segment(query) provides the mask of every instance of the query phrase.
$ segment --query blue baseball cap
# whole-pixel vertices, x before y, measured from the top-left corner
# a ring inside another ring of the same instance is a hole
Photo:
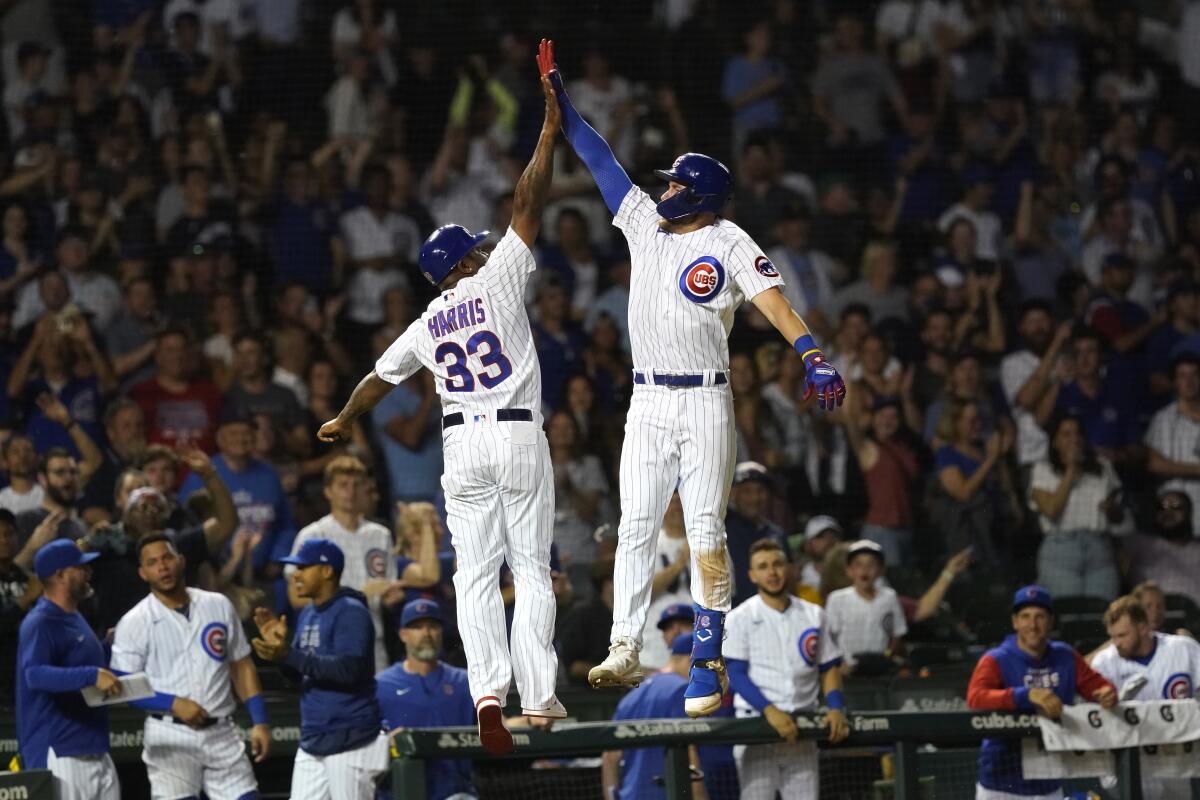
[[[418,620],[427,619],[432,619],[440,623],[443,621],[439,604],[435,601],[428,599],[420,598],[409,602],[403,607],[400,619],[400,627],[407,627]]]
[[[687,632],[677,636],[672,640],[671,647],[671,655],[691,655],[693,648],[693,632]]]
[[[1038,585],[1028,585],[1018,590],[1013,596],[1013,613],[1018,612],[1021,608],[1031,605],[1041,607],[1052,613],[1054,610],[1052,597],[1048,590]]]
[[[661,612],[657,627],[660,630],[664,630],[672,620],[684,620],[690,623],[694,621],[694,612],[692,606],[686,603],[676,603],[668,606]]]
[[[47,544],[40,548],[34,558],[34,567],[37,577],[43,581],[58,571],[70,567],[86,564],[99,558],[100,554],[96,552],[87,552],[81,551],[74,541],[67,539],[58,539]]]
[[[332,566],[339,575],[344,569],[344,555],[341,549],[333,542],[327,539],[311,539],[304,542],[295,554],[279,559],[281,563],[305,567],[314,565],[325,564]]]

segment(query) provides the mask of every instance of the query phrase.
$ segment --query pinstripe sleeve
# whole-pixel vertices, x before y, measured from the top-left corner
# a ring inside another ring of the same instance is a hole
[[[833,665],[840,663],[843,659],[843,654],[838,644],[830,633],[825,611],[822,609],[819,614],[819,620],[820,632],[818,642],[818,663],[822,671]]]
[[[110,663],[110,668],[126,673],[140,672],[145,668],[148,646],[146,629],[139,615],[134,613],[127,613],[119,621],[115,630]]]
[[[635,185],[630,188],[613,220],[613,225],[622,231],[631,251],[638,246],[656,230],[659,217],[655,204],[643,190]]]
[[[490,255],[486,265],[481,272],[492,292],[493,297],[516,290],[516,294],[522,294],[530,276],[536,269],[536,260],[531,250],[515,231],[510,227]]]
[[[216,595],[228,630],[227,637],[227,646],[230,661],[238,661],[250,655],[251,650],[246,638],[244,629],[230,600],[223,595]]]
[[[748,237],[740,237],[732,249],[727,267],[734,282],[748,300],[773,287],[783,288],[784,283],[777,269],[762,251]]]
[[[405,331],[378,359],[375,366],[375,373],[385,381],[397,385],[415,373],[422,365],[419,359],[417,337],[428,334],[424,323],[419,316]]]

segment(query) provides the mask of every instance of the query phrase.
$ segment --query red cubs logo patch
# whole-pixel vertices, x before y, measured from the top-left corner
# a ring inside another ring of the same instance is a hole
[[[808,628],[801,635],[798,642],[799,653],[807,665],[812,666],[816,663],[818,656],[819,629],[815,628]]]
[[[387,554],[382,549],[374,548],[367,551],[365,558],[365,565],[366,571],[369,577],[374,578],[384,577],[386,572]]]
[[[777,278],[780,274],[778,270],[766,256],[758,256],[755,261],[755,269],[763,276],[771,278]]]
[[[1186,673],[1177,673],[1170,676],[1167,680],[1164,686],[1163,695],[1164,699],[1173,699],[1177,700],[1190,699],[1193,694],[1192,684],[1190,676]]]
[[[226,624],[219,622],[214,622],[206,626],[202,631],[200,641],[203,651],[216,661],[221,662],[225,660],[228,631]]]
[[[704,256],[694,261],[684,269],[680,276],[679,285],[681,291],[687,299],[698,304],[703,304],[709,302],[719,294],[725,281],[725,271],[719,260],[710,256]]]

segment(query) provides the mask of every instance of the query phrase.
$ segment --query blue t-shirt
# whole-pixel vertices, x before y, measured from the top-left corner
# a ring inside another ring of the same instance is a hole
[[[722,97],[728,102],[772,76],[785,72],[784,66],[773,58],[756,63],[738,55],[727,62],[722,79]],[[733,120],[735,128],[746,131],[761,128],[778,127],[782,122],[782,107],[779,97],[782,91],[764,96],[734,111]]]
[[[683,698],[689,681],[673,672],[660,672],[654,674],[640,686],[622,698],[613,716],[613,721],[686,717]],[[619,800],[646,800],[650,798],[666,798],[665,788],[661,780],[664,775],[665,752],[663,747],[627,749],[623,752],[620,787],[618,793]],[[655,782],[657,776],[661,781]]]
[[[290,554],[297,530],[288,499],[275,469],[265,462],[252,458],[244,471],[236,472],[227,465],[221,454],[212,457],[213,466],[229,490],[238,513],[240,529],[263,532],[262,540],[253,552],[252,557],[255,570],[260,571],[270,563]],[[193,472],[184,481],[179,491],[179,502],[184,503],[191,494],[203,488],[203,481]],[[221,558],[228,557],[230,546],[227,542]]]
[[[938,449],[935,455],[935,470],[939,472],[950,467],[957,467],[965,478],[970,478],[982,463],[969,455],[950,446],[946,445]]]
[[[376,675],[376,694],[385,731],[397,728],[422,728],[473,725],[476,720],[466,671],[441,662],[427,677],[407,672],[402,663],[397,663]],[[429,762],[427,773],[427,796],[432,800],[439,800],[458,793],[476,794],[472,781],[471,761],[463,759],[439,759]]]
[[[329,290],[332,260],[331,241],[336,224],[332,211],[320,203],[296,204],[284,197],[279,201],[269,234],[269,244],[276,270],[276,286],[291,281],[298,281],[315,293],[321,294]]]
[[[16,721],[19,749],[27,769],[44,769],[47,765],[48,749],[53,748],[57,757],[106,754],[109,749],[109,721],[106,707],[90,708],[83,699],[80,690],[95,683],[98,667],[106,667],[108,660],[104,649],[88,624],[78,612],[69,613],[42,596],[20,625],[16,687]]]
[[[1089,441],[1095,448],[1116,448],[1140,442],[1141,438],[1136,409],[1129,401],[1133,393],[1126,388],[1118,388],[1111,379],[1105,378],[1098,396],[1093,398],[1084,393],[1074,380],[1060,387],[1055,409],[1055,414],[1070,414],[1080,418]]]
[[[443,456],[440,413],[430,413],[426,423],[423,438],[416,449],[409,449],[386,433],[386,424],[395,417],[413,415],[420,407],[420,395],[409,385],[402,383],[390,391],[372,410],[372,419],[382,445],[389,477],[389,492],[392,503],[399,501],[434,501],[441,489],[440,478],[443,471]],[[441,408],[435,398],[434,409]]]
[[[26,418],[26,431],[33,443],[36,451],[40,454],[52,447],[64,447],[78,459],[81,455],[64,427],[45,418],[36,402],[37,397],[44,392],[55,395],[69,411],[73,421],[77,422],[97,446],[102,446],[105,440],[102,424],[103,398],[96,379],[75,379],[70,381],[56,394],[43,379],[37,378],[26,385],[23,401]]]

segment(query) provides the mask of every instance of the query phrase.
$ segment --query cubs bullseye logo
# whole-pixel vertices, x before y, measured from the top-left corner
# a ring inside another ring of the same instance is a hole
[[[1192,698],[1193,692],[1192,685],[1190,677],[1187,673],[1177,673],[1170,676],[1165,683],[1162,696],[1166,699],[1174,699],[1179,700]]]
[[[763,276],[771,278],[777,278],[780,274],[778,270],[766,256],[758,256],[755,261],[755,269]]]
[[[679,281],[679,287],[684,296],[691,301],[698,304],[704,304],[711,301],[721,292],[725,279],[725,271],[719,260],[710,256],[704,256],[690,263],[682,272]]]
[[[818,655],[819,628],[809,628],[802,632],[798,642],[799,653],[807,665],[811,666],[816,663]]]
[[[225,661],[228,630],[226,624],[219,622],[213,622],[206,626],[202,631],[200,638],[201,645],[204,652],[216,661],[220,662]]]
[[[374,548],[367,551],[365,558],[365,565],[368,576],[375,578],[384,577],[386,571],[387,555],[382,549]]]

